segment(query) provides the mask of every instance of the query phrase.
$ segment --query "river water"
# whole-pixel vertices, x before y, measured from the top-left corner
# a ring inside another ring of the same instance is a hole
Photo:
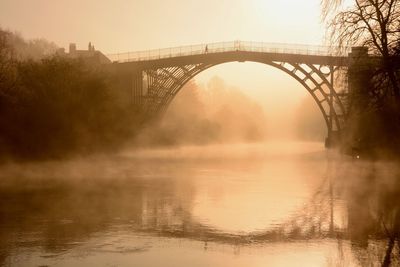
[[[60,162],[48,162],[25,164],[7,163],[0,168],[0,266],[172,266],[382,266],[398,266],[400,256],[398,235],[400,226],[400,177],[396,163],[357,160],[325,150],[321,143],[298,143],[282,142],[282,143],[152,149],[128,150],[113,156],[99,156]]]

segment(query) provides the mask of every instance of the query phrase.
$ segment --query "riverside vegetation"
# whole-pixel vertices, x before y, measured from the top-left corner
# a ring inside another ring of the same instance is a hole
[[[21,160],[42,159],[66,157],[77,154],[84,154],[96,151],[114,149],[134,131],[138,121],[136,113],[121,107],[118,103],[110,85],[111,77],[100,70],[90,66],[79,60],[66,59],[55,54],[57,47],[53,44],[43,40],[26,41],[17,35],[8,31],[0,30],[0,153],[4,159],[10,157]]]

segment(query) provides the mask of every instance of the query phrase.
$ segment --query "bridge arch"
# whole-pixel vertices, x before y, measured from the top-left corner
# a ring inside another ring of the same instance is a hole
[[[318,106],[322,114],[328,130],[328,137],[334,132],[339,132],[343,129],[345,109],[339,94],[335,91],[334,84],[334,76],[337,69],[333,66],[329,66],[299,63],[295,62],[284,62],[260,60],[253,59],[245,61],[255,62],[268,65],[284,72],[289,75],[301,84],[310,94]],[[238,61],[233,59],[215,62],[193,64],[146,70],[145,72],[147,85],[146,110],[149,114],[157,114],[164,113],[174,98],[188,81],[192,79],[200,73],[212,67],[222,64]]]

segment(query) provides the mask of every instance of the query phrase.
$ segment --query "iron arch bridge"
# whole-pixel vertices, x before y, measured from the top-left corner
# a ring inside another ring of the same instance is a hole
[[[235,41],[229,42],[197,45],[155,50],[120,54],[108,55],[118,73],[123,73],[131,95],[131,101],[143,110],[149,118],[163,113],[177,94],[187,82],[203,71],[217,65],[230,62],[256,62],[268,65],[283,71],[296,80],[310,93],[321,112],[328,130],[328,138],[339,135],[343,129],[346,116],[346,109],[344,103],[347,93],[347,88],[343,73],[347,70],[349,63],[349,57],[338,53],[331,48],[299,45],[274,44],[250,42]]]

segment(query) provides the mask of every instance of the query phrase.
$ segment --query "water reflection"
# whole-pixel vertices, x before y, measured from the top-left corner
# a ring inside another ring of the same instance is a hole
[[[382,266],[398,266],[400,253],[399,235],[400,225],[399,217],[400,201],[400,176],[399,167],[396,162],[370,162],[356,161],[358,162],[346,163],[343,175],[344,180],[343,183],[348,209],[348,220],[347,235],[352,243],[352,249],[358,260],[363,267],[374,263],[381,263]],[[394,246],[397,241],[397,248]]]
[[[111,158],[99,158],[59,163],[55,162],[18,166],[10,164],[2,167],[0,190],[0,265],[5,266],[73,266],[78,260],[86,266],[106,266],[110,264],[125,266],[141,262],[143,266],[185,266],[195,258],[196,266],[203,266],[210,263],[229,266],[263,266],[269,262],[274,266],[298,266],[299,260],[307,266],[399,266],[399,226],[400,173],[396,163],[386,163],[354,161],[323,151],[320,146],[314,147],[308,145],[298,150],[303,153],[293,153],[287,150],[277,152],[269,147],[248,147],[224,148],[217,153],[213,147],[207,153],[203,147],[200,152],[193,148],[188,151],[164,151],[127,154]],[[237,257],[231,263],[228,259],[233,254]],[[106,256],[113,252],[112,258]],[[184,250],[188,255],[182,256]]]

